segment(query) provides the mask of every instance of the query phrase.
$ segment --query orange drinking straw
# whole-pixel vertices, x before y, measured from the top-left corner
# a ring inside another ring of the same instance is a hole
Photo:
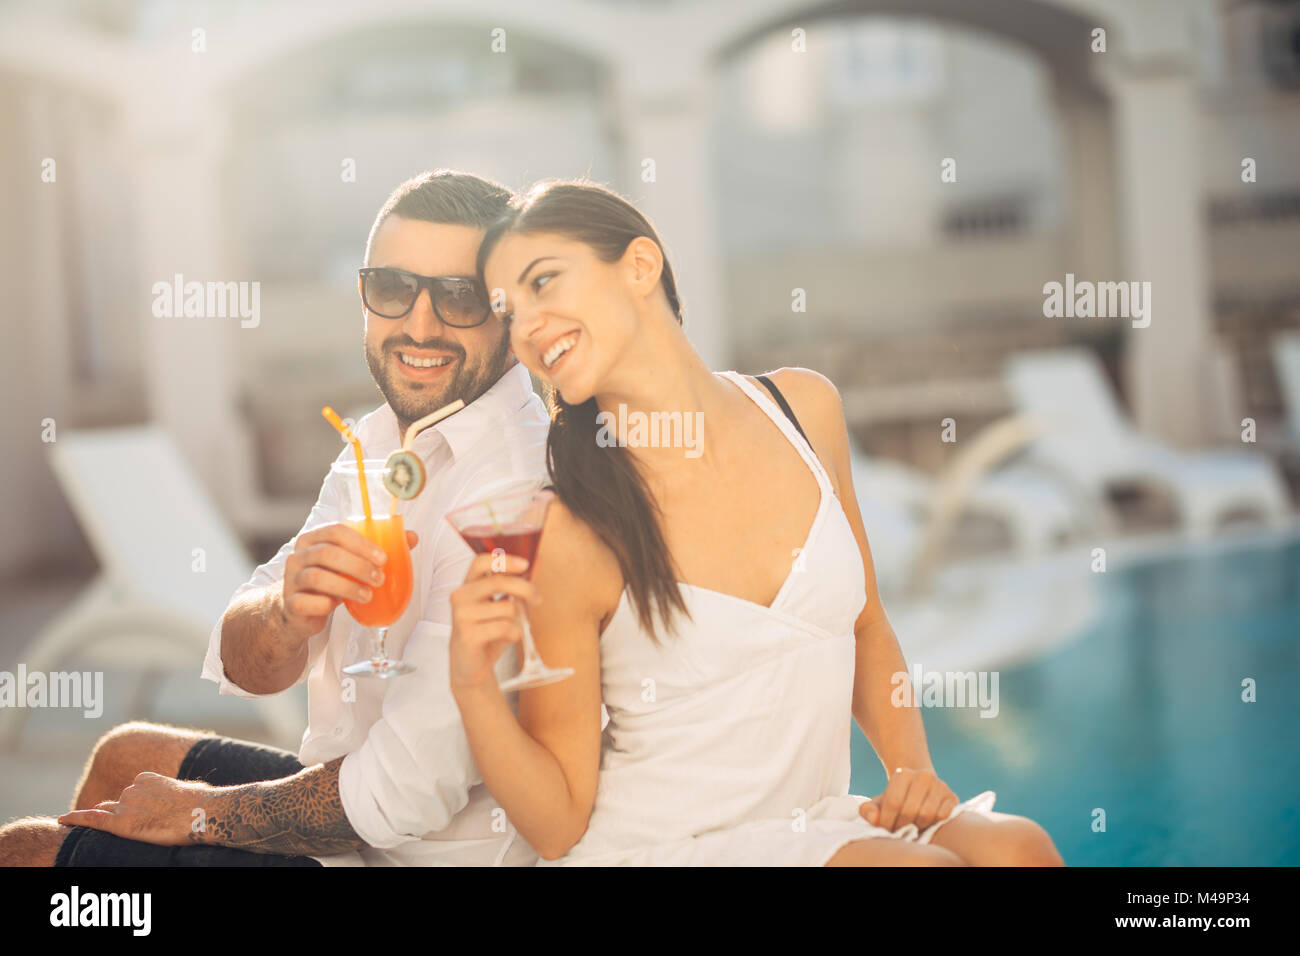
[[[357,463],[362,505],[365,519],[369,523],[372,519],[371,505],[364,473],[363,456],[362,448],[359,441],[330,406],[326,406],[321,409],[321,413],[340,434],[345,439],[352,445]]]

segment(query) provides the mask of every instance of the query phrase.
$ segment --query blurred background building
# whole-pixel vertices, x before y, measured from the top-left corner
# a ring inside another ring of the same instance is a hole
[[[43,0],[0,4],[0,112],[4,118],[5,405],[4,518],[0,570],[12,575],[75,562],[86,550],[39,451],[40,420],[68,429],[151,420],[164,422],[225,512],[275,543],[293,522],[266,529],[256,497],[309,502],[334,442],[315,414],[323,401],[365,408],[377,398],[361,359],[354,273],[371,217],[395,182],[430,166],[459,166],[519,187],[539,177],[589,175],[622,190],[653,217],[683,278],[689,333],[712,364],[754,371],[798,363],[820,369],[841,387],[854,432],[869,450],[937,469],[944,454],[935,423],[952,414],[976,429],[1010,408],[996,369],[1008,351],[1081,342],[1098,352],[1140,428],[1186,446],[1234,436],[1243,415],[1277,419],[1283,409],[1265,351],[1269,330],[1298,323],[1295,248],[1300,245],[1300,111],[1295,4],[1077,0],[656,3],[333,4]],[[1082,280],[1151,280],[1157,320],[1147,330],[1109,319],[1044,320],[1042,286],[1071,272]],[[152,285],[178,273],[197,281],[260,281],[262,323],[152,317]],[[1242,183],[1242,160],[1256,160],[1257,182]],[[956,182],[940,181],[943,160],[954,159]],[[55,160],[56,182],[43,182],[43,161]],[[806,312],[791,311],[794,289],[805,294]]]
[[[3,249],[6,324],[4,504],[0,570],[13,575],[76,561],[85,550],[38,444],[43,418],[67,428],[161,421],[227,514],[276,543],[293,522],[267,529],[257,499],[310,500],[334,440],[315,418],[322,401],[364,408],[378,397],[360,360],[355,271],[372,214],[395,183],[430,166],[464,167],[520,187],[539,177],[589,175],[627,194],[654,218],[684,279],[688,332],[712,364],[749,370],[803,364],[826,372],[842,390],[855,434],[869,450],[933,469],[943,464],[936,423],[951,414],[975,429],[1010,408],[996,368],[1011,350],[1081,343],[1097,351],[1140,428],[1184,446],[1236,436],[1242,415],[1277,419],[1282,409],[1266,349],[1269,330],[1299,324],[1300,118],[1295,4],[1112,0],[643,2],[323,3],[44,0],[0,4],[0,110],[5,131]],[[1156,320],[1145,330],[1111,319],[1044,320],[1042,286],[1070,272],[1080,279],[1152,281]],[[179,272],[192,280],[261,282],[261,324],[152,316],[152,285]],[[1257,182],[1242,183],[1244,159],[1255,161]],[[953,159],[956,181],[941,181],[941,162]],[[792,312],[793,290],[803,290],[807,311]],[[55,161],[56,182],[43,181],[44,161]]]
[[[5,292],[0,414],[4,659],[13,660],[101,564],[51,467],[46,422],[65,433],[149,423],[160,427],[253,558],[264,558],[297,529],[338,446],[317,413],[323,403],[359,413],[382,401],[364,365],[355,275],[373,214],[396,183],[427,168],[460,167],[520,188],[539,178],[588,176],[619,189],[655,221],[682,284],[688,334],[712,366],[756,372],[787,365],[818,368],[839,386],[859,459],[878,465],[859,489],[865,514],[896,473],[923,522],[968,440],[1018,410],[1005,368],[1016,355],[1080,347],[1096,360],[1121,413],[1142,436],[1178,453],[1241,445],[1244,418],[1289,449],[1287,383],[1274,354],[1280,337],[1300,323],[1300,3],[1253,0],[482,0],[475,3],[116,0],[0,1],[1,275]],[[179,274],[188,280],[261,283],[261,321],[154,317],[152,285]],[[1044,283],[1081,280],[1151,282],[1152,322],[1044,316]],[[1149,517],[1117,488],[1110,496],[1132,530]],[[959,539],[977,555],[1015,542],[979,534]],[[891,527],[865,521],[885,555]],[[1293,452],[1273,456],[1294,486]],[[950,417],[960,441],[939,438]]]

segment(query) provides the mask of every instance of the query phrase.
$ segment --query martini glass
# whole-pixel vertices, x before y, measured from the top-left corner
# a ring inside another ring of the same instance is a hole
[[[533,490],[515,494],[497,496],[456,509],[448,513],[447,518],[475,553],[501,553],[524,557],[530,562],[523,575],[530,580],[547,510],[555,494],[545,490]],[[499,683],[504,692],[544,685],[565,679],[574,673],[573,668],[549,668],[536,651],[526,612],[520,609],[523,639],[524,659],[519,675]],[[505,599],[507,594],[492,595],[494,600]]]
[[[385,580],[377,587],[361,581],[372,590],[372,598],[364,604],[348,600],[343,602],[351,616],[372,634],[372,658],[342,668],[343,673],[356,676],[389,678],[415,671],[415,666],[386,654],[386,636],[389,627],[403,615],[413,593],[413,569],[400,508],[391,508],[392,496],[382,485],[388,463],[382,459],[365,459],[364,464],[365,478],[371,506],[371,515],[367,519],[360,498],[357,466],[355,461],[339,461],[332,464],[332,471],[339,473],[349,494],[349,506],[345,522],[385,552],[387,559],[382,568]]]

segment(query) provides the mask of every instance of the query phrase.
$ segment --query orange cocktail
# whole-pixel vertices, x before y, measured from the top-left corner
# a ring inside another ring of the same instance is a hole
[[[368,627],[387,627],[399,619],[404,612],[411,598],[413,582],[411,555],[407,545],[404,525],[401,514],[375,514],[369,520],[362,516],[349,517],[345,522],[386,552],[387,559],[382,568],[385,580],[378,587],[368,582],[359,582],[370,588],[372,596],[369,602],[361,603],[345,600],[346,609],[358,623]]]
[[[371,591],[369,601],[344,600],[343,605],[354,620],[370,633],[372,652],[370,659],[349,664],[341,669],[348,675],[388,678],[411,672],[416,666],[386,654],[387,629],[399,620],[407,609],[413,593],[413,564],[407,542],[402,510],[408,502],[395,502],[382,484],[386,469],[386,460],[363,459],[366,495],[361,494],[358,462],[349,460],[335,461],[331,467],[331,479],[337,483],[343,523],[383,550],[387,559],[380,568],[385,578],[378,586],[368,580],[354,579]]]

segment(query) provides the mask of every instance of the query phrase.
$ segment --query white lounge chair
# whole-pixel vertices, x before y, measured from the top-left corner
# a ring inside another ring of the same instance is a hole
[[[1275,463],[1264,457],[1243,451],[1183,452],[1137,432],[1121,412],[1095,355],[1084,347],[1018,354],[1007,361],[1004,376],[1017,408],[1045,423],[1051,430],[1032,444],[1029,456],[1100,502],[1105,500],[1107,491],[1121,484],[1156,485],[1172,497],[1185,532],[1192,537],[1207,536],[1229,513],[1251,511],[1267,523],[1283,523],[1289,516],[1289,497]]]
[[[1016,553],[1032,554],[1045,552],[1071,539],[1103,518],[1090,512],[1091,502],[1034,464],[1008,464],[980,474],[962,496],[961,513],[988,519],[1004,527]],[[901,462],[870,458],[854,447],[852,454],[853,481],[860,500],[867,498],[907,513],[920,524],[930,520],[943,479]]]
[[[199,672],[211,630],[237,587],[251,576],[254,565],[165,432],[154,426],[76,432],[60,432],[50,451],[52,467],[102,567],[98,579],[27,648],[23,659],[29,673],[54,671],[69,658],[156,675],[165,671]],[[285,694],[256,700],[263,723],[282,746],[300,739],[307,715],[296,695]],[[18,740],[26,708],[0,709],[0,743],[12,747]]]
[[[1272,357],[1280,388],[1287,413],[1287,422],[1291,444],[1300,443],[1300,332],[1287,332],[1276,336],[1272,344]]]

